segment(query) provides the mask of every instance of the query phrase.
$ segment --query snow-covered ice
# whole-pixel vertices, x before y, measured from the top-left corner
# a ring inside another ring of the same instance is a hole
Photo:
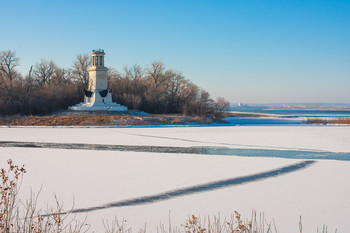
[[[102,207],[108,204],[130,199],[227,179],[257,174],[297,163],[303,160],[274,158],[262,158],[215,155],[174,154],[139,152],[53,149],[0,147],[0,167],[5,167],[7,158],[12,158],[18,164],[25,164],[27,171],[21,189],[21,196],[24,200],[31,188],[38,191],[42,185],[40,206],[46,207],[48,201],[52,203],[55,193],[67,208],[71,207],[74,199],[74,208]],[[264,211],[266,219],[275,220],[277,228],[280,232],[298,232],[299,215],[302,215],[304,232],[316,232],[317,227],[327,224],[330,232],[337,228],[339,232],[350,232],[348,221],[350,214],[350,188],[348,181],[350,174],[350,163],[346,161],[316,160],[317,162],[306,168],[282,175],[213,190],[200,192],[190,195],[184,195],[161,201],[132,206],[105,208],[88,213],[87,223],[91,224],[91,230],[98,232],[103,231],[102,219],[112,220],[115,216],[126,219],[128,224],[136,231],[147,223],[147,229],[154,233],[160,222],[167,224],[170,215],[172,225],[182,225],[189,215],[194,214],[202,216],[215,215],[228,216],[236,209],[245,218],[249,218],[253,208],[258,212]],[[162,128],[78,128],[28,127],[0,128],[0,141],[47,142],[113,144],[117,145],[188,146],[223,146],[233,148],[260,148],[308,150],[338,152],[350,152],[350,127],[342,126],[237,126],[235,127],[184,127]],[[87,213],[78,213],[77,217],[83,219]]]

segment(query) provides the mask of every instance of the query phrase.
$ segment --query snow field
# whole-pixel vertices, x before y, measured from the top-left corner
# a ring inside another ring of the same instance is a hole
[[[112,144],[121,145],[147,145],[170,146],[222,146],[234,148],[256,148],[303,149],[320,150],[336,152],[350,152],[350,145],[349,141],[350,133],[350,126],[317,126],[311,125],[309,126],[251,126],[207,127],[165,127],[143,128],[116,128],[62,127],[0,127],[0,141],[7,141],[49,142],[76,143]]]
[[[74,198],[74,208],[83,208],[99,206],[128,199],[225,179],[250,175],[297,163],[301,160],[208,155],[180,154],[170,154],[139,152],[75,150],[24,148],[0,148],[0,167],[5,167],[7,158],[12,158],[16,164],[24,164],[28,172],[24,177],[20,193],[21,199],[26,199],[31,188],[35,193],[42,187],[38,204],[42,208],[53,205],[54,194],[63,202],[66,209],[71,208]],[[235,209],[245,218],[250,218],[252,208],[259,212],[264,211],[266,220],[275,220],[277,228],[280,232],[298,232],[299,215],[302,215],[304,232],[316,232],[316,228],[326,224],[330,233],[337,227],[339,232],[348,232],[350,228],[348,222],[350,214],[350,187],[347,182],[350,175],[350,162],[318,160],[316,163],[305,169],[255,182],[250,182],[217,190],[182,196],[162,201],[134,206],[107,208],[87,213],[87,221],[92,231],[103,232],[102,219],[112,220],[116,216],[120,219],[125,218],[128,225],[136,231],[147,223],[148,232],[155,232],[160,223],[167,225],[170,211],[171,224],[179,226],[184,223],[187,217],[192,214],[199,215],[203,218],[209,215],[229,216]],[[206,146],[290,148],[321,150],[336,152],[350,152],[350,127],[308,127],[302,126],[290,127],[266,126],[248,127],[201,127],[169,128],[50,128],[38,127],[0,128],[0,141],[66,142],[135,145],[184,146]],[[78,213],[77,218],[84,219],[86,213]]]

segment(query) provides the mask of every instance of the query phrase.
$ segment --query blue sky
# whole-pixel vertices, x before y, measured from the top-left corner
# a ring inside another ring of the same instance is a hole
[[[106,65],[120,70],[126,65],[138,64],[145,67],[155,60],[159,60],[165,63],[166,67],[182,72],[185,77],[206,90],[214,97],[222,96],[232,102],[255,103],[304,102],[350,103],[350,1],[329,1],[317,0],[313,1],[249,0],[176,0],[171,1],[111,0],[78,0],[22,1],[16,0],[6,1],[0,0],[1,16],[0,50],[14,50],[21,59],[19,70],[23,73],[27,73],[30,67],[42,59],[53,60],[61,67],[69,68],[77,54],[90,53],[92,49],[101,48],[106,52]]]

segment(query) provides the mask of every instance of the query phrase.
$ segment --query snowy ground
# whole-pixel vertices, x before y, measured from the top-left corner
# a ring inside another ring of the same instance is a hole
[[[89,208],[100,208],[94,211],[78,213],[77,218],[83,218],[87,215],[87,223],[91,224],[91,231],[103,232],[102,219],[112,220],[115,216],[126,219],[128,224],[136,231],[147,223],[147,229],[154,233],[161,222],[167,226],[170,212],[171,225],[182,225],[189,215],[213,216],[220,213],[221,217],[228,216],[236,209],[244,217],[250,217],[252,208],[259,212],[264,211],[266,219],[275,220],[277,228],[280,232],[298,232],[299,215],[302,215],[304,232],[316,232],[317,227],[327,224],[330,233],[338,227],[338,232],[350,232],[348,218],[350,214],[350,188],[348,181],[350,174],[350,161],[318,160],[304,169],[287,172],[283,175],[271,176],[261,180],[248,179],[245,183],[232,184],[215,189],[211,189],[175,196],[168,199],[122,207],[113,207],[114,204],[124,203],[133,198],[156,195],[162,193],[220,181],[245,176],[249,177],[299,163],[304,160],[272,158],[268,157],[262,158],[214,155],[174,154],[123,151],[69,150],[57,149],[0,147],[0,166],[4,167],[8,158],[12,158],[17,164],[25,164],[28,171],[24,178],[21,190],[23,200],[31,188],[36,192],[42,186],[40,206],[44,207],[53,200],[54,192],[68,209],[74,200],[74,209]],[[186,147],[195,146],[223,146],[231,148],[266,148],[282,150],[286,149],[338,152],[350,152],[350,127],[330,126],[233,126],[229,127],[183,127],[161,128],[74,128],[30,127],[0,128],[0,141],[43,142],[86,143],[123,145],[174,146]]]

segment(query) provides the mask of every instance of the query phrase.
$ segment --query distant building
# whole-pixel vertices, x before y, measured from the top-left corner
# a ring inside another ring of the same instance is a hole
[[[108,90],[108,86],[107,74],[108,68],[104,66],[104,50],[100,49],[96,50],[92,50],[92,63],[90,68],[88,69],[89,73],[89,79],[88,90],[84,89],[84,102],[78,104],[74,106],[69,107],[69,110],[84,111],[127,111],[127,107],[123,106],[112,101],[112,90]]]

